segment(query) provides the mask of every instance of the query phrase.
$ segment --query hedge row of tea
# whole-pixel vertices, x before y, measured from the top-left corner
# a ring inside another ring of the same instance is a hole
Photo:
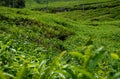
[[[7,42],[1,41],[0,42],[1,47],[0,52],[0,70],[1,68],[0,74],[0,78],[3,79],[58,79],[56,78],[65,79],[118,79],[120,75],[119,70],[120,69],[119,64],[120,63],[118,54],[116,53],[112,53],[105,50],[104,47],[101,47],[96,49],[93,45],[85,46],[82,48],[80,52],[68,52],[64,51],[57,55],[53,54],[55,52],[47,52],[43,51],[43,48],[34,46],[34,45],[30,43],[28,44],[24,43],[24,45],[20,43],[16,40],[8,39],[11,37],[6,37],[6,35],[2,34],[0,36],[4,38],[1,39],[5,39],[8,38]],[[14,45],[18,45],[14,43],[19,43],[19,47]]]

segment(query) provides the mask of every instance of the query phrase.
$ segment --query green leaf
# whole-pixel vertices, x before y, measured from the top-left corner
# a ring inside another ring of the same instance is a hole
[[[78,52],[69,52],[70,55],[80,58],[83,58],[83,54]]]
[[[64,70],[66,70],[70,75],[72,79],[78,79],[77,76],[76,74],[75,76],[75,74],[72,70],[68,68],[64,68]]]

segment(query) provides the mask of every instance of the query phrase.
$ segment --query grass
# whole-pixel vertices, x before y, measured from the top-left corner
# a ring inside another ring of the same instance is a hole
[[[36,6],[41,6],[44,8],[43,4],[39,4],[34,2],[32,7],[27,6],[26,8],[22,9],[9,8],[5,7],[0,7],[0,64],[0,79],[116,79],[120,78],[120,70],[119,63],[120,57],[119,59],[120,53],[119,45],[120,39],[120,24],[119,26],[120,21],[119,10],[120,12],[119,5],[119,1],[108,2],[107,0],[102,0],[96,7],[96,0],[86,1],[84,13],[82,10],[81,3],[77,4],[73,2],[69,1],[66,3],[71,3],[71,5],[65,6],[65,2],[61,1],[59,5],[55,4],[59,2],[51,2],[50,4],[54,11],[58,7],[72,8],[74,10],[53,13],[48,11],[47,13],[43,11],[34,10],[30,7],[39,8]],[[29,0],[27,3],[28,4],[33,2]],[[77,11],[76,9],[77,6]]]

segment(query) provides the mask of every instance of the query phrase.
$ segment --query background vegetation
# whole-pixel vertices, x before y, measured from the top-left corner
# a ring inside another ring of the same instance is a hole
[[[25,7],[25,0],[0,0],[0,5],[5,6],[18,8],[22,8]]]

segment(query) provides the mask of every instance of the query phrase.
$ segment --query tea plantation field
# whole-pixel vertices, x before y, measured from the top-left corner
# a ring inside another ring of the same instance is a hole
[[[47,5],[43,2],[35,2],[39,0],[26,0],[26,7],[21,9],[16,8],[12,8],[0,6],[0,79],[119,79],[120,77],[120,20],[120,0],[84,0],[84,6],[82,0],[78,1],[73,0],[67,1],[66,0],[56,1],[51,0]]]

